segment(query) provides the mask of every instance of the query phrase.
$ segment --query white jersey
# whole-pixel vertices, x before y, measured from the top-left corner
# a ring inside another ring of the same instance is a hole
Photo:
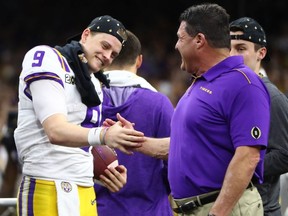
[[[92,186],[93,168],[91,149],[90,147],[84,148],[77,148],[67,147],[51,144],[43,128],[42,123],[46,118],[55,113],[62,113],[66,115],[69,122],[86,127],[98,127],[101,120],[101,106],[93,107],[89,108],[81,102],[81,98],[75,84],[75,77],[74,73],[63,56],[55,49],[48,46],[37,46],[28,51],[23,61],[19,82],[18,124],[14,134],[16,145],[20,160],[23,164],[23,174],[31,177],[49,180],[57,179],[71,181],[83,186]],[[29,88],[31,83],[40,80],[45,80],[49,85],[38,90],[47,96],[47,92],[52,93],[56,91],[50,86],[60,89],[63,97],[58,97],[57,93],[46,100],[55,100],[55,104],[51,104],[47,103],[47,105],[43,112],[36,113],[33,104],[33,99]],[[102,102],[103,97],[99,81],[92,74],[91,79]],[[65,98],[64,102],[60,98]]]

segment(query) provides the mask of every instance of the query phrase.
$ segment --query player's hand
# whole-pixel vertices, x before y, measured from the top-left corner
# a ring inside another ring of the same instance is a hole
[[[105,144],[112,148],[116,148],[123,152],[124,153],[128,154],[132,154],[134,153],[130,149],[141,147],[142,145],[141,143],[145,141],[146,139],[143,133],[142,132],[131,129],[124,128],[121,122],[119,121],[112,126],[108,129],[106,133],[104,138]]]
[[[106,145],[113,148],[117,148],[121,151],[127,154],[134,154],[131,150],[142,146],[142,141],[143,143],[146,139],[143,133],[138,131],[134,130],[134,123],[132,123],[124,118],[118,113],[117,112],[117,117],[118,121],[116,122],[110,119],[106,119],[103,124],[103,126],[109,127],[109,129],[106,133],[104,139]]]
[[[118,112],[116,116],[118,120],[119,121],[120,121],[123,127],[129,129],[134,129],[135,123],[132,123],[123,117],[122,117]]]
[[[111,119],[108,118],[107,117],[103,123],[103,126],[106,127],[108,127],[113,126],[116,122]]]
[[[106,187],[112,192],[117,192],[124,187],[127,182],[127,170],[125,166],[121,165],[120,165],[115,168],[111,167],[111,168],[105,170],[105,174],[108,176],[100,175],[100,180],[104,185]]]
[[[118,120],[119,121],[120,121],[123,127],[129,129],[134,129],[135,123],[132,123],[123,117],[122,117],[118,112],[116,116]],[[105,127],[109,127],[114,125],[116,122],[111,119],[108,118],[107,117],[103,123],[104,128]]]

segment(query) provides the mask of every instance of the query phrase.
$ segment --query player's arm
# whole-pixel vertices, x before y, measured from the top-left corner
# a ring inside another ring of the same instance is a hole
[[[64,114],[54,114],[49,117],[43,122],[43,126],[46,133],[51,143],[64,146],[75,147],[81,147],[89,145],[88,138],[89,128],[85,128],[68,122]],[[141,142],[145,139],[142,133],[134,130],[122,128],[120,124],[115,124],[109,128],[105,136],[105,144],[113,148],[117,148],[123,152],[129,154],[132,152],[127,149],[135,148],[141,146]],[[101,136],[102,138],[104,132],[103,128],[101,132]],[[103,140],[101,137],[99,140]]]
[[[226,172],[222,188],[219,195],[211,209],[210,212],[216,215],[226,216],[230,215],[231,212],[235,205],[238,201],[251,180],[256,167],[260,159],[260,147],[255,147],[241,146],[237,148],[235,153],[230,163]]]
[[[59,83],[49,80],[40,80],[32,83],[31,82],[30,89],[33,100],[33,105],[38,118],[42,124],[47,135],[51,143],[64,146],[75,147],[81,147],[89,145],[88,138],[88,134],[91,129],[82,127],[68,122],[65,100],[65,93],[63,87]],[[119,123],[109,128],[106,134],[105,144],[111,147],[117,148],[126,153],[131,153],[127,148],[139,147],[145,139],[143,133],[130,129],[123,128]],[[102,130],[100,136],[104,135]]]

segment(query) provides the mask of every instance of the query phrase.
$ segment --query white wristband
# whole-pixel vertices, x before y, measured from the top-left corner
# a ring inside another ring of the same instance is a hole
[[[102,129],[102,127],[98,127],[94,128],[91,128],[88,134],[88,143],[92,146],[101,145],[101,141],[100,136]]]

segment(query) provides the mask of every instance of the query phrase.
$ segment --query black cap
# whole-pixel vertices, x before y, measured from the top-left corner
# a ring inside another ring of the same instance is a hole
[[[116,37],[122,44],[127,40],[127,35],[126,30],[123,24],[119,21],[108,15],[104,15],[104,16],[97,17],[94,19],[92,21],[88,26],[89,29],[94,32],[100,32],[109,34]],[[68,38],[67,42],[71,42],[73,40],[79,41],[81,38],[81,34],[83,33],[79,33],[69,38]]]
[[[242,31],[243,33],[243,35],[231,35],[231,39],[245,40],[265,46],[267,45],[266,39],[266,35],[263,29],[258,22],[251,18],[247,17],[243,17],[231,22],[230,25],[230,31]]]

